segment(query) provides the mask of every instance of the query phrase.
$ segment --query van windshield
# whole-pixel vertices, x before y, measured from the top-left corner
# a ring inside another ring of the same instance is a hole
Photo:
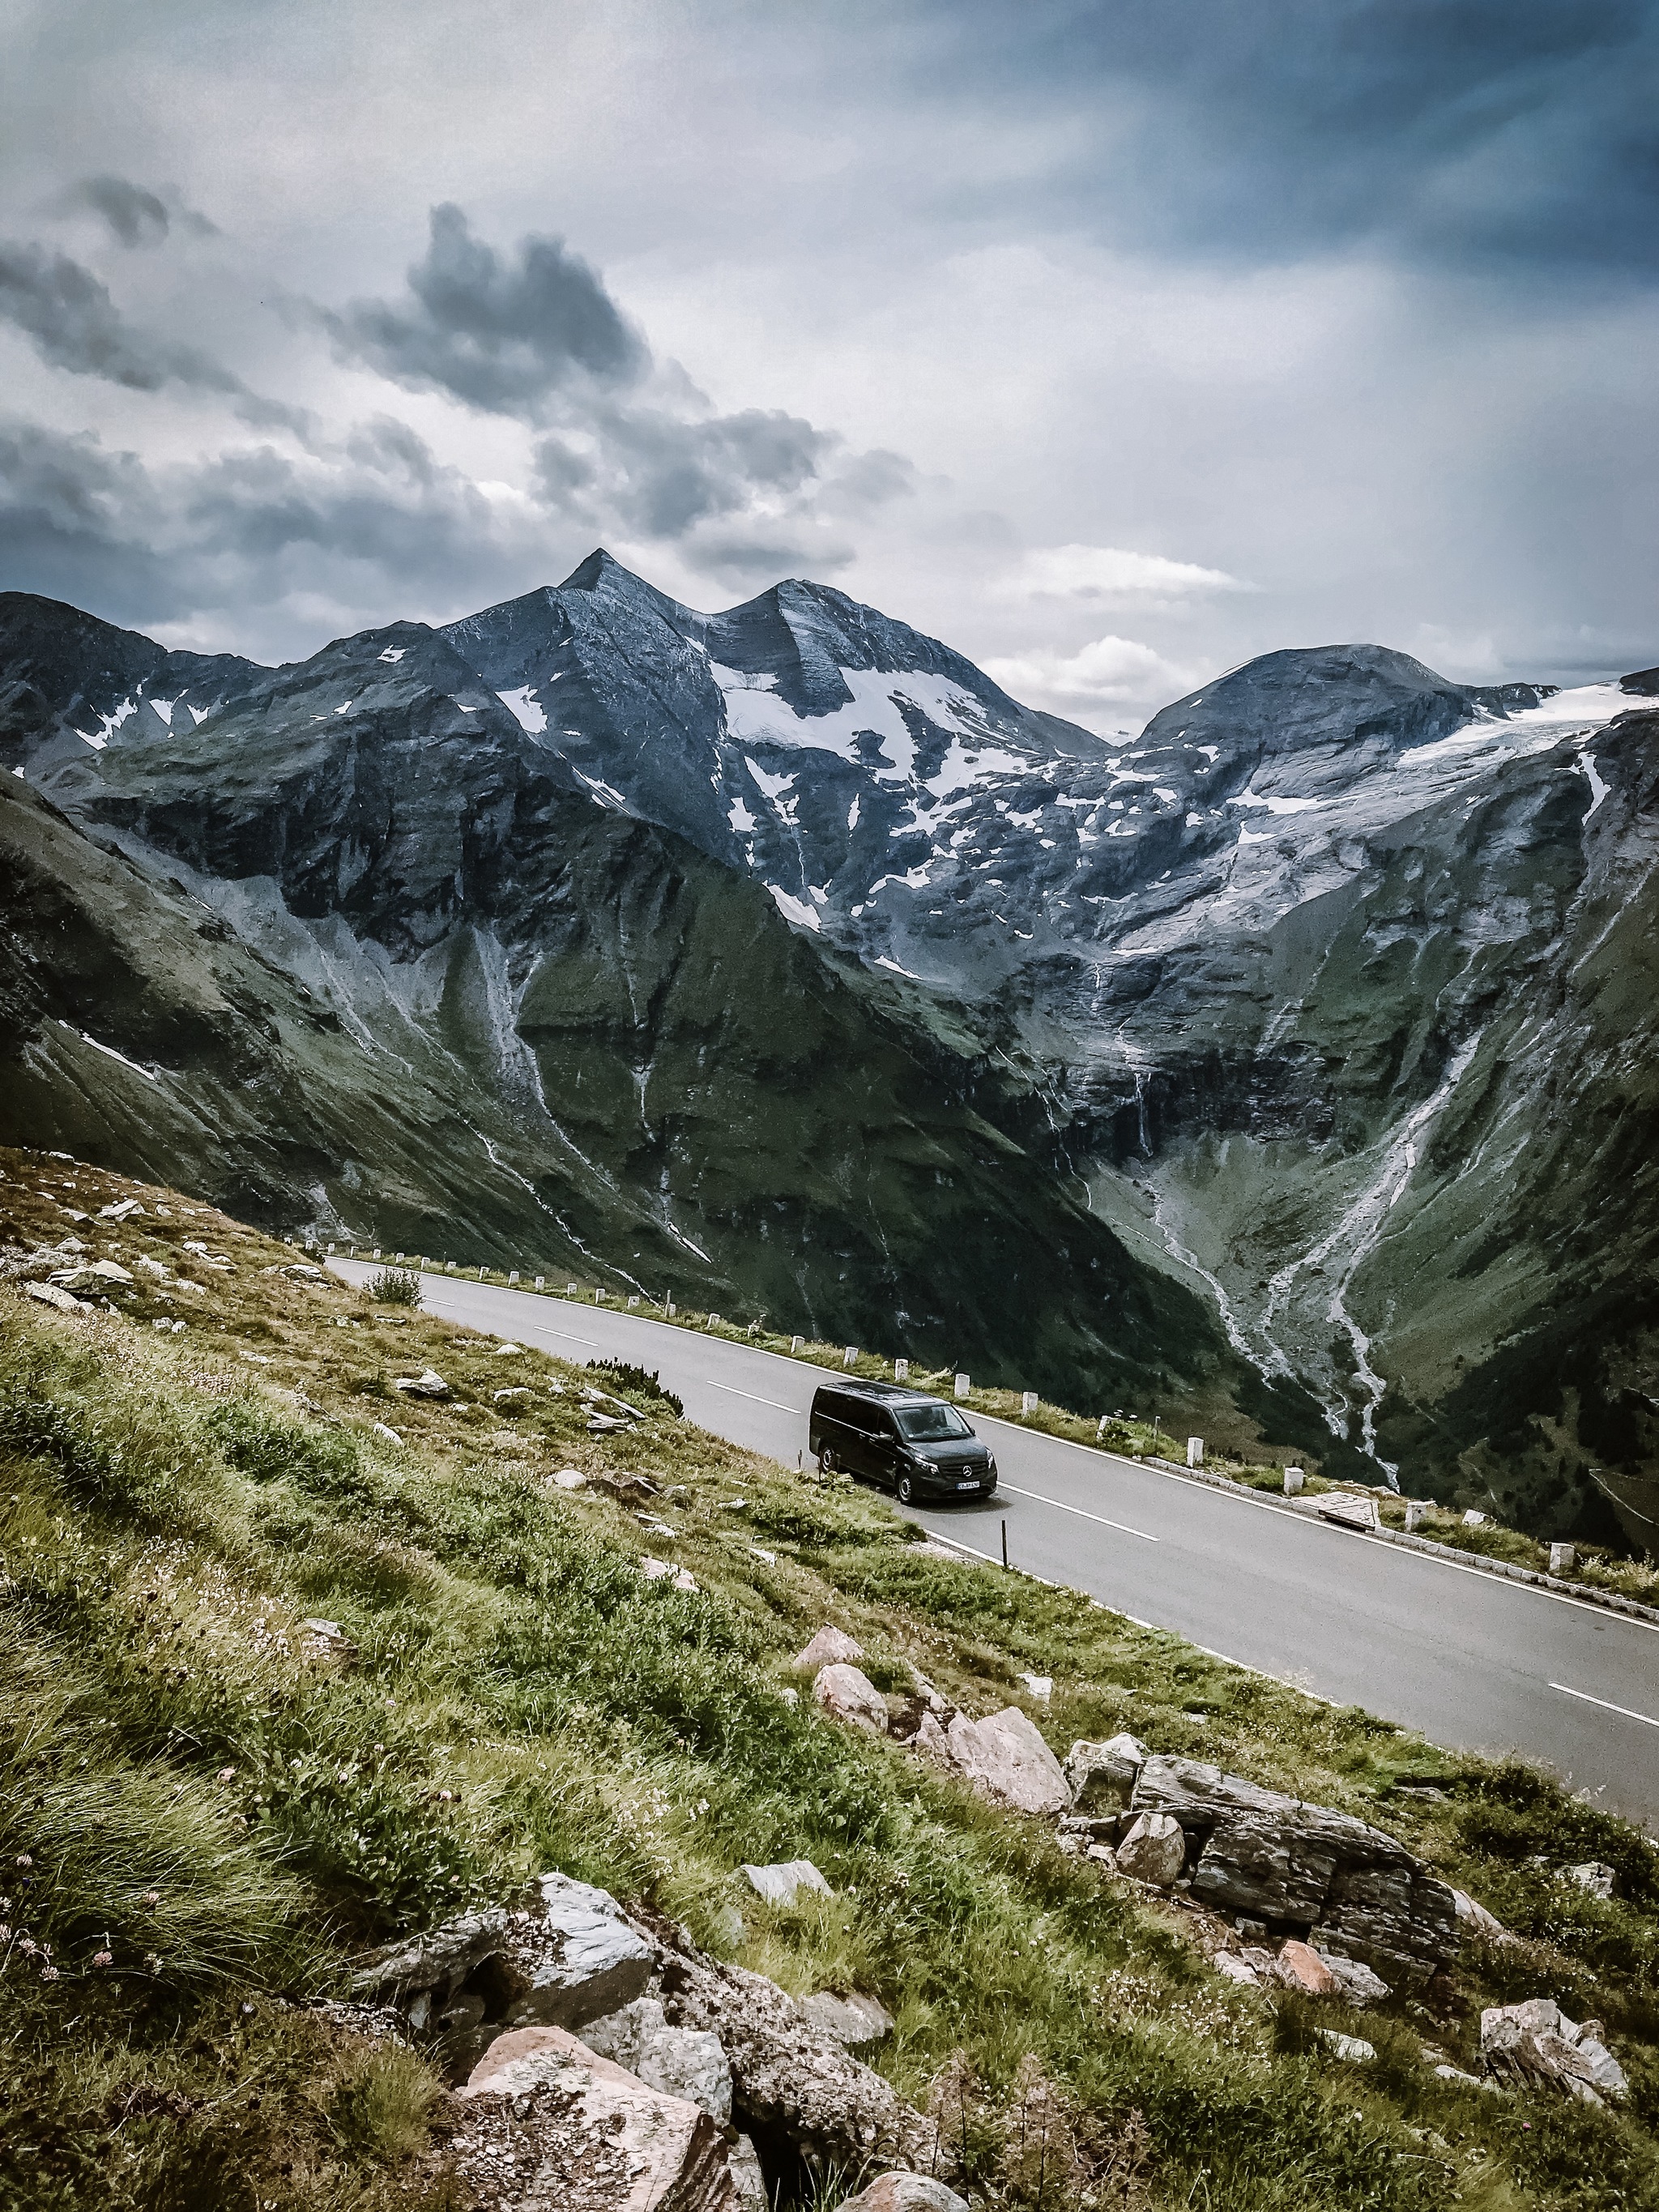
[[[973,1436],[974,1431],[954,1408],[943,1403],[905,1407],[896,1409],[896,1417],[901,1433],[908,1439],[933,1440]]]

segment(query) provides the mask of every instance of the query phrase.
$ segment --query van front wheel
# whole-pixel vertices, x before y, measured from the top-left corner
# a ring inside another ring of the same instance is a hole
[[[915,1480],[908,1471],[902,1471],[898,1474],[896,1485],[896,1496],[900,1504],[908,1506],[914,1502],[915,1492]]]
[[[835,1464],[832,1452],[827,1445],[821,1448],[817,1455],[817,1466],[821,1474],[827,1475],[835,1472]]]

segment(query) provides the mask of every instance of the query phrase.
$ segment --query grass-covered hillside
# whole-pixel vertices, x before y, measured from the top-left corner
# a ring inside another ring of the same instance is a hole
[[[1524,1767],[1452,1760],[1359,1711],[1335,1711],[1030,1579],[945,1559],[877,1501],[736,1452],[616,1378],[647,1417],[630,1430],[592,1435],[580,1370],[364,1297],[191,1200],[39,1154],[0,1153],[0,2205],[88,2208],[459,2207],[442,2051],[401,2051],[331,2009],[355,1953],[558,1868],[683,1919],[700,1942],[800,1992],[829,1986],[878,1996],[898,2023],[873,2060],[908,2097],[955,2114],[975,2202],[1060,2212],[1087,2205],[1234,2212],[1659,2206],[1659,1857],[1646,1840]],[[1200,1914],[1061,1853],[1049,1827],[992,1808],[900,1747],[817,1714],[791,1657],[826,1620],[856,1634],[878,1687],[901,1686],[914,1663],[971,1714],[1024,1704],[1054,1747],[1122,1730],[1374,1820],[1494,1911],[1522,1941],[1466,1951],[1420,1995],[1359,2016],[1230,1984],[1206,1962]],[[1436,2060],[1473,2065],[1481,2003],[1538,1994],[1601,2022],[1632,2086],[1620,2110],[1459,2086],[1435,2076]],[[24,1256],[70,1235],[132,1279],[70,1279],[85,1312],[58,1311],[23,1288]],[[836,1894],[774,1911],[740,1882],[743,1862],[811,1858]],[[1320,2026],[1363,2033],[1376,2060],[1345,2064],[1316,2037]],[[1589,1858],[1616,1870],[1607,1900],[1558,1877]],[[1065,2158],[1024,2156],[1037,2112],[1066,2137]],[[453,1395],[418,1401],[394,1387],[430,1365]],[[696,1588],[640,1572],[646,1555],[671,1559]],[[1051,1701],[1027,1697],[1024,1673],[1053,1675]]]

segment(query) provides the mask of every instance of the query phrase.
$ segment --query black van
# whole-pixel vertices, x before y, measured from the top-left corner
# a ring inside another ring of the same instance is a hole
[[[901,1503],[909,1504],[924,1498],[988,1496],[996,1490],[997,1471],[994,1455],[953,1405],[895,1385],[871,1382],[823,1386],[816,1392],[810,1413],[809,1446],[823,1472],[839,1469],[894,1489]]]

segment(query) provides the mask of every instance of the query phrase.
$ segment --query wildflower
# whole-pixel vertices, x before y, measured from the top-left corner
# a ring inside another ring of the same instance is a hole
[[[19,1940],[18,1948],[25,1957],[33,1957],[37,1955],[39,1948],[33,1939],[24,1934]]]
[[[217,1771],[216,1779],[221,1784],[227,1784],[234,1781],[237,1770],[233,1766],[227,1766]]]
[[[109,1949],[101,1949],[94,1954],[91,1964],[95,1968],[102,1968],[113,1965],[112,1954]]]
[[[140,1902],[148,1908],[154,1909],[159,1906],[161,1900],[159,1893],[152,1890],[144,1893]]]
[[[40,1978],[43,1982],[55,1982],[59,1977],[59,1969],[49,1964],[41,1968]]]
[[[27,1853],[21,1853],[16,1856],[15,1863],[20,1867],[27,1869],[32,1867],[33,1863],[32,1856]]]
[[[153,1974],[159,1972],[161,1964],[160,1954],[152,1952],[145,1954],[144,1964],[146,1971]]]

